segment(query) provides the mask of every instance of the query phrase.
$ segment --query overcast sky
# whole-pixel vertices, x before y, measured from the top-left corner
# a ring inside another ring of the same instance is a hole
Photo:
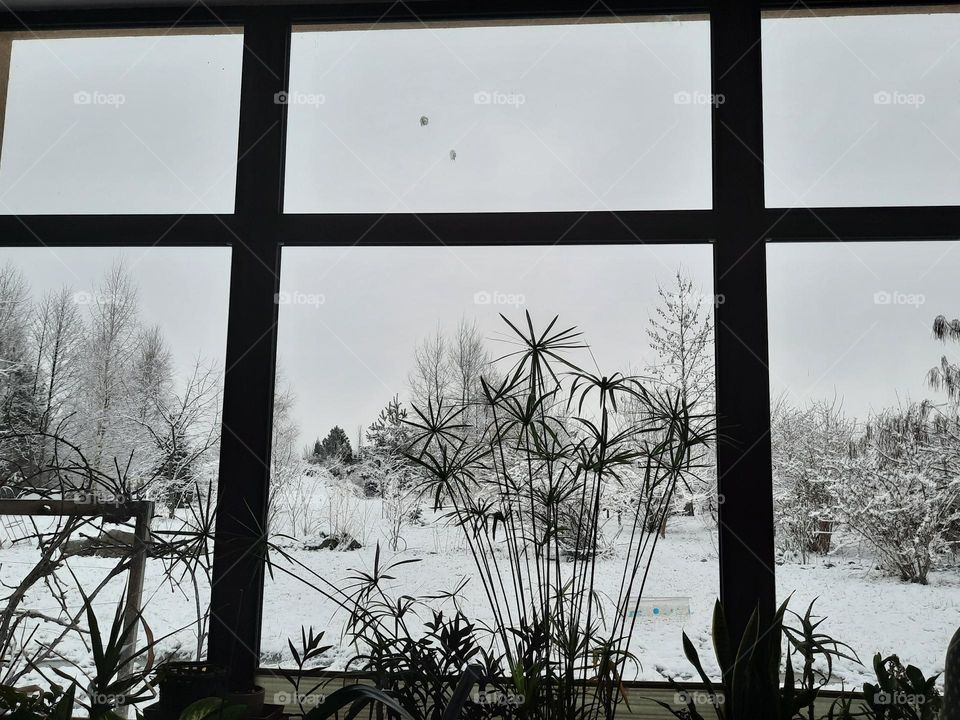
[[[700,208],[710,205],[710,106],[708,66],[709,30],[704,21],[497,28],[414,29],[295,33],[288,122],[287,212],[366,212]],[[292,249],[284,252],[282,286],[292,303],[281,306],[280,363],[298,398],[296,414],[306,440],[339,423],[353,436],[395,392],[404,392],[415,341],[440,326],[451,327],[463,315],[477,317],[485,334],[494,336],[496,310],[517,314],[528,307],[541,322],[556,313],[585,330],[603,369],[649,361],[644,327],[659,283],[682,264],[711,295],[710,248],[599,247],[580,249]],[[233,203],[241,45],[238,35],[17,41],[14,46],[0,170],[0,212],[229,212]],[[763,37],[767,198],[769,206],[948,204],[960,202],[960,15],[765,20]],[[771,389],[798,401],[837,395],[849,413],[860,415],[902,399],[929,395],[922,378],[944,350],[930,335],[934,315],[960,315],[956,281],[960,255],[953,244],[781,246],[769,247]],[[144,318],[163,325],[180,366],[198,353],[222,359],[226,321],[228,250],[125,250],[124,255],[140,285]],[[37,293],[64,283],[88,289],[113,259],[113,250],[0,252],[22,266]],[[476,292],[523,295],[518,305],[474,304]]]
[[[712,285],[712,249],[709,245],[473,248],[289,248],[284,251],[282,285],[284,302],[279,329],[280,365],[299,398],[297,415],[304,433],[311,438],[338,423],[355,439],[357,425],[367,426],[395,393],[406,399],[416,343],[440,328],[450,335],[461,318],[476,321],[494,356],[517,349],[503,341],[512,335],[499,313],[518,323],[527,310],[541,330],[558,314],[558,325],[579,327],[594,357],[581,352],[572,358],[588,371],[637,371],[654,360],[647,348],[646,326],[657,298],[657,282],[670,286],[678,266],[708,294]],[[704,311],[712,314],[712,302],[704,302]]]

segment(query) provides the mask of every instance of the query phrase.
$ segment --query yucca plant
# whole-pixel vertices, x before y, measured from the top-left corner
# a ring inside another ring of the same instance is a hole
[[[481,380],[484,413],[468,413],[466,405],[440,397],[414,409],[416,417],[408,422],[416,432],[407,458],[419,468],[422,489],[463,531],[492,615],[492,655],[502,656],[502,671],[522,701],[514,715],[548,719],[611,718],[623,697],[621,681],[627,664],[637,661],[630,651],[637,609],[658,540],[657,532],[672,503],[676,486],[698,471],[712,433],[709,418],[696,417],[677,395],[657,389],[639,377],[586,372],[573,359],[587,348],[576,328],[561,328],[556,317],[542,330],[537,330],[528,312],[521,328],[502,315],[516,349],[499,358]],[[634,493],[617,574],[618,590],[600,596],[598,572],[602,509],[607,493],[626,482]],[[466,417],[487,417],[485,428],[470,427]]]

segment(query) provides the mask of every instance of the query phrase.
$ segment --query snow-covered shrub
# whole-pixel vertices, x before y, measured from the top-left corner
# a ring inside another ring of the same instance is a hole
[[[826,554],[831,550],[835,519],[832,509],[834,503],[831,490],[837,483],[841,464],[848,455],[854,434],[854,423],[846,419],[834,403],[819,401],[803,407],[793,407],[780,402],[771,411],[771,430],[776,538],[778,549],[788,555],[798,556],[805,563],[809,554]]]
[[[956,419],[948,420],[929,405],[921,404],[883,414],[875,418],[832,484],[837,510],[852,531],[863,537],[875,550],[882,567],[908,581],[926,584],[928,573],[950,551],[951,533],[960,519],[960,475],[957,468],[960,454],[960,427]]]
[[[556,526],[559,546],[563,555],[572,560],[586,560],[596,556],[610,555],[613,547],[603,532],[603,524],[600,518],[590,513],[584,513],[578,502],[572,499],[560,504],[556,512]]]
[[[367,482],[375,481],[382,498],[382,513],[386,523],[386,535],[390,548],[395,551],[399,548],[403,528],[417,512],[419,498],[414,487],[414,469],[405,454],[409,448],[411,431],[407,423],[407,412],[396,395],[382,410],[376,421],[371,424],[367,432],[368,445],[365,449],[364,466],[369,470]]]
[[[369,505],[361,489],[351,482],[330,477],[325,488],[326,501],[323,507],[323,530],[330,536],[337,537],[350,536],[365,545],[367,541],[367,530],[372,519]]]
[[[305,540],[319,531],[321,523],[321,505],[322,491],[330,477],[325,472],[313,473],[303,472],[286,480],[273,494],[270,510],[274,510],[274,531],[291,535],[300,540]]]

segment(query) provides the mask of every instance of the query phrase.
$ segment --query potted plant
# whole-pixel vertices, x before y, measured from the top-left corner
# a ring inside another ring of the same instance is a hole
[[[201,699],[212,697],[224,697],[227,693],[227,668],[207,662],[170,662],[158,667],[156,678],[159,691],[159,707],[166,716],[177,716],[190,705]]]

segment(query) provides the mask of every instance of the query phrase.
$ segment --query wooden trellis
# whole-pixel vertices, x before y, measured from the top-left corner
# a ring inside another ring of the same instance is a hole
[[[113,522],[134,521],[134,537],[131,553],[123,615],[124,628],[131,628],[121,654],[121,676],[132,674],[138,636],[140,606],[144,581],[148,546],[151,538],[151,523],[154,512],[154,503],[150,501],[105,501],[93,498],[89,500],[0,499],[0,516],[67,517],[79,517],[100,518]]]

